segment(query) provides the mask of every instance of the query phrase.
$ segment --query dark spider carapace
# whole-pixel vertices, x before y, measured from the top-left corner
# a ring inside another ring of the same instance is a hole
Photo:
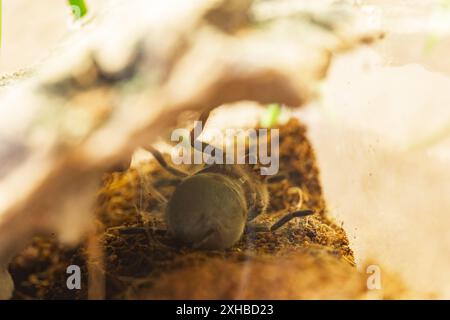
[[[192,247],[206,249],[224,249],[233,246],[246,231],[261,232],[269,232],[277,229],[293,218],[313,214],[313,210],[297,210],[286,215],[270,227],[253,223],[252,222],[257,216],[265,212],[269,202],[269,197],[266,180],[261,179],[251,165],[212,164],[191,175],[168,165],[158,150],[150,147],[150,151],[163,168],[172,174],[182,178],[181,182],[176,188],[168,202],[165,215],[169,234],[181,243]],[[199,120],[203,123],[209,118],[209,111],[202,114]],[[197,137],[192,130],[191,135],[191,146],[194,146]],[[208,144],[202,142],[202,151]]]

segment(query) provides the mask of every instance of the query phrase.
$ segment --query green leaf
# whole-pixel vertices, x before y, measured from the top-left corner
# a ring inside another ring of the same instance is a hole
[[[87,14],[88,10],[87,6],[84,0],[69,0],[69,3],[73,10],[72,10],[74,15],[76,19],[78,19],[82,18]]]
[[[277,124],[280,116],[281,114],[281,107],[279,104],[275,103],[267,106],[267,110],[264,114],[261,119],[261,126],[264,127],[268,128],[273,126]]]

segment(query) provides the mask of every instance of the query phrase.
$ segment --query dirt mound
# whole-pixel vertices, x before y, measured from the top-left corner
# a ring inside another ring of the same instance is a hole
[[[316,215],[291,221],[283,228],[273,233],[246,234],[236,246],[224,251],[198,251],[177,246],[163,231],[165,224],[159,203],[149,190],[152,185],[164,197],[169,198],[177,182],[153,161],[123,172],[116,172],[105,175],[103,188],[99,191],[97,211],[101,240],[105,253],[106,297],[111,298],[132,298],[137,297],[160,298],[230,298],[234,297],[251,298],[302,298],[325,297],[355,297],[364,292],[361,280],[353,268],[354,260],[345,231],[328,217],[319,181],[319,173],[312,148],[305,135],[307,129],[294,119],[280,128],[280,170],[286,173],[287,178],[268,185],[271,196],[268,212],[257,218],[259,222],[272,223],[294,205],[296,199],[287,190],[292,187],[302,188],[305,198],[304,207],[315,209]],[[53,239],[39,238],[11,263],[10,270],[17,285],[16,298],[87,298],[87,282],[86,245],[71,249],[62,247]],[[69,291],[66,287],[66,267],[75,263],[82,267],[83,282],[81,291]],[[341,292],[342,283],[349,283],[350,289]],[[204,284],[200,287],[196,286],[200,280]]]

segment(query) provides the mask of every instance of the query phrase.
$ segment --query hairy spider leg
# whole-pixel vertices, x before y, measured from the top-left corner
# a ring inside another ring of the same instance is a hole
[[[199,133],[196,132],[195,127],[191,130],[190,135],[190,141],[192,148],[193,148],[203,153],[204,153],[205,148],[209,147],[214,149],[214,153],[216,150],[220,150],[220,149],[202,141],[198,141],[198,136],[202,133],[208,119],[212,110],[213,109],[208,109],[204,111],[203,111],[197,121],[202,123],[202,131],[198,132]],[[201,142],[201,149],[198,149],[198,145],[197,147],[198,142]],[[224,154],[222,150],[221,154]],[[209,155],[212,156],[212,154]]]
[[[274,231],[278,229],[293,219],[299,217],[303,217],[311,215],[315,213],[315,210],[311,210],[307,209],[309,210],[302,210],[296,211],[289,213],[280,219],[274,224],[270,227],[270,231]]]
[[[316,212],[313,210],[298,210],[300,211],[295,211],[287,214],[281,218],[275,223],[270,227],[264,224],[258,223],[248,222],[246,226],[245,233],[273,232],[277,230],[290,221],[295,218],[308,216],[313,214]]]
[[[175,168],[169,165],[166,161],[162,155],[160,151],[151,146],[150,145],[147,149],[154,157],[161,166],[164,169],[168,172],[178,177],[187,177],[188,173],[185,172]]]
[[[269,175],[265,177],[265,182],[269,184],[276,183],[280,182],[286,179],[288,179],[288,173],[284,172],[280,172],[274,175]]]
[[[150,145],[147,149],[154,157],[161,166],[164,169],[175,176],[183,178],[188,176],[188,173],[184,172],[169,165],[166,161],[162,155],[160,151],[151,146]],[[190,142],[192,147],[195,148],[196,146],[196,140],[203,130],[203,126],[208,119],[211,111],[211,108],[202,112],[198,120],[202,123],[202,131],[196,135],[195,128],[191,130],[190,135]],[[202,149],[198,151],[204,152],[202,151],[210,145],[206,143],[202,142]]]

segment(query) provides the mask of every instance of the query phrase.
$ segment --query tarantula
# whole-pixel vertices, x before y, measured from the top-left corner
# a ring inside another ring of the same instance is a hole
[[[270,232],[276,230],[295,217],[303,217],[313,214],[314,210],[297,210],[287,214],[270,227],[251,222],[259,215],[265,212],[269,202],[269,196],[267,185],[271,179],[261,180],[249,164],[242,165],[218,164],[209,165],[191,175],[169,165],[158,150],[150,146],[149,150],[164,169],[173,175],[182,179],[169,200],[166,209],[165,215],[169,234],[179,242],[195,248],[208,249],[224,249],[233,246],[242,236],[246,232]],[[191,147],[195,146],[199,134],[192,130],[190,134]],[[205,123],[209,117],[210,109],[200,116],[199,121]],[[209,145],[201,141],[201,153]],[[300,209],[302,198],[300,189],[298,189],[300,198],[297,208]]]

